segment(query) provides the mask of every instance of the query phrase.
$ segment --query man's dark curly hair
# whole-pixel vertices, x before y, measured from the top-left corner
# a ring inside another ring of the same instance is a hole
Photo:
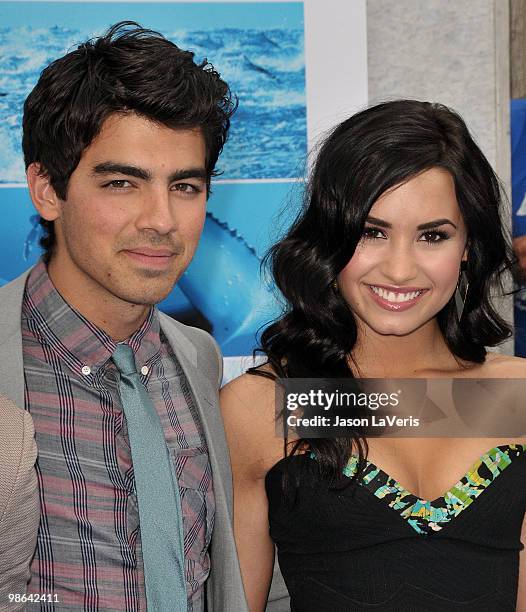
[[[50,64],[42,73],[35,87],[25,101],[23,121],[23,148],[26,168],[36,161],[60,198],[66,201],[69,180],[79,162],[84,151],[98,134],[107,118],[112,114],[132,112],[170,128],[200,128],[205,139],[207,182],[208,189],[218,157],[227,139],[231,116],[238,105],[228,86],[210,63],[205,60],[198,64],[194,63],[194,53],[181,49],[157,32],[143,28],[135,22],[125,21],[112,25],[104,35],[90,40]],[[53,223],[41,219],[40,223],[48,233],[41,239],[46,261],[50,260],[55,240]]]

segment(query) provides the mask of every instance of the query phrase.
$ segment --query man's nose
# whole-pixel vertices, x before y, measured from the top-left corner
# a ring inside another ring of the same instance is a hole
[[[141,209],[136,222],[137,228],[141,230],[153,230],[159,234],[167,234],[176,229],[176,225],[175,210],[170,193],[166,188],[158,187],[160,188],[152,188],[144,197],[141,203]]]

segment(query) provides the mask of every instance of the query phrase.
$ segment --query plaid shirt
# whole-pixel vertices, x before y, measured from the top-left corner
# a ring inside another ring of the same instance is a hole
[[[31,568],[32,575],[28,593],[55,594],[59,603],[41,603],[41,610],[132,611],[146,610],[138,510],[134,486],[133,468],[126,425],[119,394],[119,373],[110,357],[117,345],[110,337],[71,308],[54,288],[43,263],[38,263],[27,280],[22,313],[22,324],[26,407],[33,417],[39,454],[37,469],[40,487],[41,517],[37,548]],[[160,329],[157,311],[153,308],[145,323],[127,341],[134,351],[138,370],[159,415],[178,478],[183,512],[185,565],[189,612],[202,612],[205,608],[204,583],[209,573],[208,549],[214,521],[215,508],[208,452],[196,409],[184,375]]]

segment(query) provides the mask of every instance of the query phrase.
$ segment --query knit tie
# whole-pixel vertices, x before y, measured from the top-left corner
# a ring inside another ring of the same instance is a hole
[[[152,612],[187,612],[187,600],[184,565],[183,532],[182,510],[179,489],[159,417],[137,372],[132,348],[125,344],[119,344],[111,357],[120,372],[120,383],[119,387],[123,410],[126,417],[131,450],[139,515],[146,594],[148,610]]]

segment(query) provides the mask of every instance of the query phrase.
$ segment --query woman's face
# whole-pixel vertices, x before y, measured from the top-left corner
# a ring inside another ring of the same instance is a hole
[[[457,200],[452,176],[444,169],[432,168],[383,194],[372,206],[365,225],[362,238],[353,256],[338,277],[339,290],[358,319],[359,327],[369,328],[378,334],[402,336],[412,333],[432,320],[450,299],[456,288],[461,261],[467,259],[466,231]]]

